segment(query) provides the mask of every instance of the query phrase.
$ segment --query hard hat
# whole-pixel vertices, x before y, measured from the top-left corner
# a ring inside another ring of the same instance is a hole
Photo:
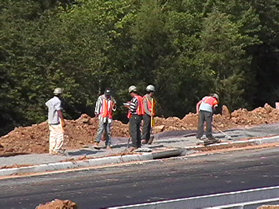
[[[155,87],[153,85],[149,85],[146,87],[146,91],[151,92],[155,92]]]
[[[61,88],[55,88],[54,93],[53,91],[54,95],[58,95],[63,93],[63,89]]]
[[[107,96],[110,96],[111,94],[111,90],[107,88],[104,93],[106,97]]]
[[[130,86],[128,90],[130,92],[128,93],[134,92],[138,91],[137,90],[136,86],[132,85],[133,86]]]
[[[218,94],[214,93],[215,94],[211,95],[219,101],[219,97]]]

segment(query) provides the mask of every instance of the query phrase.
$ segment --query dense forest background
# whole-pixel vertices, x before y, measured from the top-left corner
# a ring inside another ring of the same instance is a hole
[[[50,98],[55,87],[63,87],[66,119],[75,119],[83,113],[93,116],[94,108],[97,97],[107,87],[111,87],[118,102],[118,110],[115,117],[125,122],[126,109],[122,107],[122,103],[130,99],[127,90],[130,85],[136,85],[142,95],[148,83],[156,86],[156,97],[158,101],[158,114],[164,117],[173,116],[182,117],[190,111],[194,112],[196,102],[209,93],[216,92],[220,95],[220,100],[232,110],[242,107],[250,109],[268,103],[274,106],[274,102],[279,100],[279,0],[128,0],[0,0],[0,80],[1,84],[0,95],[0,134],[5,134],[16,126],[23,126],[44,121],[47,116],[45,102]]]

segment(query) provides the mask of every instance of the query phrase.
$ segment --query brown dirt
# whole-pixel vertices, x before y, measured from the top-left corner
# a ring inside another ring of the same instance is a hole
[[[18,127],[6,135],[0,138],[0,142],[3,147],[0,146],[0,156],[6,156],[27,153],[48,153],[48,138],[49,132],[47,122],[42,122],[44,123],[37,124],[27,127]],[[271,107],[271,106],[267,104],[263,107],[257,108],[251,111],[244,109],[239,109],[231,113],[229,111],[226,106],[223,106],[223,115],[214,115],[214,123],[217,128],[224,130],[234,128],[244,128],[262,124],[270,124],[279,122],[279,110]],[[65,149],[77,149],[93,143],[95,138],[98,127],[98,118],[92,118],[84,113],[76,120],[66,120],[65,137]],[[155,126],[153,129],[154,133],[177,130],[196,130],[198,119],[198,115],[193,113],[189,113],[182,119],[175,117],[163,118],[155,117]],[[114,121],[112,132],[112,136],[116,137],[128,137],[128,125],[124,124],[119,121]]]
[[[40,205],[35,208],[37,209],[76,209],[78,208],[76,203],[73,202],[69,200],[62,200],[56,199],[48,203],[42,205],[41,203]]]

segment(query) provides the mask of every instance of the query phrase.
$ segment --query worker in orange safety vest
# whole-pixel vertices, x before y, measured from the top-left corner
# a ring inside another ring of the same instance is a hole
[[[206,145],[222,142],[219,140],[214,138],[212,134],[212,128],[213,114],[217,107],[219,103],[219,98],[218,94],[215,93],[211,95],[203,97],[197,104],[196,107],[197,112],[199,113],[198,130],[196,137],[199,141],[197,144],[202,144],[201,140],[204,132],[204,121],[206,124],[206,130],[205,134],[207,138],[203,143]]]
[[[141,133],[140,128],[143,114],[144,114],[143,104],[142,97],[137,93],[137,89],[136,86],[132,85],[133,86],[130,86],[128,90],[132,98],[131,101],[123,104],[129,109],[128,111],[129,125],[129,129],[130,135],[132,142],[132,146],[129,151],[133,151],[136,149],[141,147]]]
[[[146,88],[147,93],[143,98],[144,113],[143,118],[143,123],[142,140],[142,144],[152,144],[154,136],[151,136],[152,127],[154,126],[154,117],[156,113],[156,103],[153,97],[154,96],[155,88],[153,85],[148,85]]]
[[[110,149],[111,147],[111,128],[113,120],[113,113],[116,109],[116,103],[115,99],[111,96],[111,89],[107,88],[104,93],[104,94],[98,97],[95,108],[95,116],[97,116],[99,120],[99,127],[98,129],[94,147],[98,149],[100,148],[99,145],[103,133],[105,133],[106,137],[106,143],[105,141],[106,148]]]

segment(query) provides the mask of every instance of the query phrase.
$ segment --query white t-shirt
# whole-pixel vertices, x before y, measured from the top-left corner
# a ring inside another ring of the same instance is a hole
[[[207,96],[203,98],[200,106],[200,110],[208,112],[211,112],[212,113],[214,108],[218,105],[218,102],[216,98],[209,96]]]
[[[53,98],[49,100],[45,103],[48,108],[48,123],[53,125],[57,124],[61,123],[60,122],[59,118],[58,113],[57,111],[62,110],[61,104],[61,100],[56,96],[53,97]]]

